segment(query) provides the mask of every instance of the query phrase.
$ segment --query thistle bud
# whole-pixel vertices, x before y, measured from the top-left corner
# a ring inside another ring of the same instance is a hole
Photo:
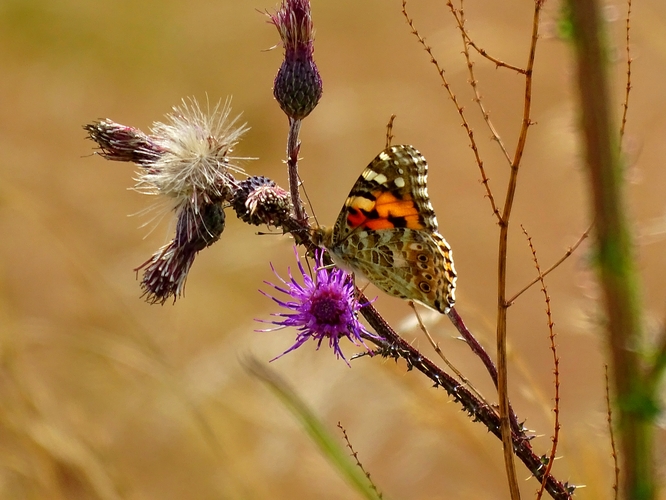
[[[277,226],[289,216],[291,207],[289,199],[289,194],[270,179],[263,176],[252,176],[239,183],[238,188],[235,192],[232,205],[238,217],[246,223],[257,225],[263,224]]]
[[[88,124],[83,127],[89,134],[89,138],[98,144],[101,156],[108,160],[132,162],[145,167],[155,163],[167,151],[157,143],[156,140],[136,128],[119,124],[109,119],[105,119]]]
[[[270,16],[272,24],[276,26],[279,32],[285,52],[285,57],[274,82],[274,95],[281,108],[290,119],[300,120],[308,116],[317,105],[322,94],[322,81],[313,58],[314,46],[314,33],[309,0],[283,0],[277,11]]]

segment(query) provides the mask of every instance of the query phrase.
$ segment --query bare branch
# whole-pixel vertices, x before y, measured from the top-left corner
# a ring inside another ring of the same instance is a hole
[[[540,267],[537,256],[536,251],[531,238],[524,227],[521,225],[523,232],[527,237],[529,246],[531,251],[538,276],[538,280],[541,284],[546,306],[546,313],[548,322],[550,346],[553,357],[555,394],[553,411],[555,416],[554,423],[554,432],[552,438],[552,444],[550,453],[546,463],[546,474],[550,474],[555,457],[559,440],[560,423],[559,418],[559,407],[560,397],[559,390],[560,386],[559,375],[559,359],[557,352],[555,341],[554,326],[550,304],[551,300],[546,287],[543,274]],[[542,482],[536,498],[539,500],[542,498],[546,484]]]
[[[609,432],[614,468],[614,482],[613,486],[614,494],[614,500],[618,500],[619,494],[619,479],[620,471],[618,463],[618,456],[615,443],[610,395],[608,371],[608,366],[604,364],[605,372],[605,389],[607,409],[607,420],[609,428]]]
[[[392,114],[389,119],[386,129],[386,143],[385,147],[387,148],[391,146],[392,141],[394,137],[392,131],[393,133],[393,124],[396,117],[396,115]]]
[[[464,11],[462,7],[462,0],[461,1],[461,8],[456,10],[450,0],[446,3],[455,19],[463,40],[463,53],[465,57],[470,77],[469,83],[473,90],[475,97],[475,101],[478,105],[485,122],[490,130],[493,137],[502,151],[508,163],[511,164],[511,158],[504,144],[490,119],[489,114],[482,102],[474,72],[473,63],[470,58],[469,47],[472,43],[464,25],[465,23]]]
[[[631,16],[632,0],[627,0],[626,34],[626,42],[627,72],[627,77],[625,91],[625,96],[623,104],[623,111],[620,132],[620,148],[624,136],[629,104],[629,99],[631,87],[631,69],[632,59],[630,53],[630,20]]]
[[[580,245],[588,236],[594,224],[593,222],[582,234],[573,246],[568,248],[564,255],[541,275],[544,277],[557,268],[575,252]],[[539,278],[537,277],[507,301],[509,307],[517,300],[517,298],[539,281]]]

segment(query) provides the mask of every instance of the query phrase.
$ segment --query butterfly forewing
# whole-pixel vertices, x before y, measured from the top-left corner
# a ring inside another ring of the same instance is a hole
[[[363,172],[353,187],[332,231],[327,232],[323,240],[334,257],[365,277],[379,288],[392,295],[420,302],[445,314],[453,304],[456,278],[450,247],[438,232],[437,221],[426,189],[427,165],[425,158],[412,146],[403,145],[389,147],[377,156]]]

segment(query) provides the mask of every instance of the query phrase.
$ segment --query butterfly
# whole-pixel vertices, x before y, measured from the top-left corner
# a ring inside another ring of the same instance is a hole
[[[414,301],[446,314],[455,302],[456,275],[450,246],[438,231],[437,220],[427,192],[427,162],[420,152],[410,145],[390,146],[378,155],[365,169],[354,185],[333,227],[317,227],[313,233],[314,241],[327,249],[336,265],[363,277],[390,295]]]

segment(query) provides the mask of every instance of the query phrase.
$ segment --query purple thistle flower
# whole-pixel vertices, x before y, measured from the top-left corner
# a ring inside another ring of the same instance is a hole
[[[289,282],[282,279],[271,265],[272,270],[285,287],[268,282],[264,282],[288,296],[292,300],[282,301],[262,291],[260,292],[292,312],[273,313],[272,315],[283,319],[263,322],[275,324],[276,328],[259,331],[273,331],[292,326],[298,330],[295,344],[274,360],[298,348],[309,339],[317,340],[317,350],[326,338],[338,358],[342,358],[349,365],[340,348],[340,339],[346,337],[355,345],[369,349],[362,339],[362,335],[376,337],[376,335],[366,330],[358,319],[357,312],[369,303],[359,303],[355,295],[355,288],[352,278],[345,272],[339,269],[326,267],[323,263],[323,251],[319,250],[315,251],[315,273],[313,278],[305,270],[295,249],[297,264],[303,279],[302,285],[296,281],[289,270]]]

